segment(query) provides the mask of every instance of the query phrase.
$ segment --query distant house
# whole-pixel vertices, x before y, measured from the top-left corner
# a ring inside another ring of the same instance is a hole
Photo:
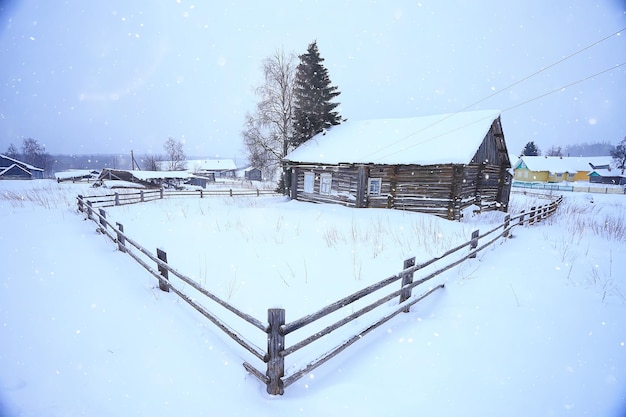
[[[514,180],[525,182],[547,182],[554,183],[567,181],[571,182],[576,181],[589,181],[589,175],[594,167],[609,168],[612,159],[610,156],[600,157],[569,157],[547,156],[521,156],[514,168]]]
[[[196,175],[217,178],[234,178],[237,168],[233,160],[229,159],[207,159],[205,160],[190,160],[186,161],[187,169],[190,172]]]
[[[0,154],[0,179],[43,179],[44,174],[44,170],[5,155]]]
[[[261,181],[262,179],[262,173],[260,169],[252,167],[249,167],[243,170],[244,176],[245,179],[251,181]]]
[[[608,167],[603,167],[599,168],[594,168],[589,174],[589,182],[592,183],[608,184],[619,185],[626,185],[626,175],[621,169],[617,169]]]
[[[476,111],[406,119],[393,119],[346,122],[317,135],[284,157],[284,164],[290,171],[291,198],[303,201],[325,203],[338,203],[353,207],[393,208],[428,213],[448,219],[460,219],[463,209],[475,205],[486,210],[507,210],[511,185],[510,162],[498,111]]]

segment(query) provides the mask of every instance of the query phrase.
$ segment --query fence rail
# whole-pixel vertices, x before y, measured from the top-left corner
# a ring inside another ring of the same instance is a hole
[[[108,194],[85,196],[78,196],[79,201],[90,201],[93,207],[108,207],[146,202],[161,199],[173,197],[197,197],[201,198],[215,196],[227,196],[231,197],[244,196],[278,195],[275,191],[271,190],[253,189],[235,189],[229,188],[204,190],[206,189],[192,190],[165,190],[163,188],[154,190],[143,190],[132,192],[125,192],[121,193],[117,192]]]
[[[265,364],[265,373],[247,361],[243,361],[244,368],[266,385],[267,393],[274,395],[282,395],[287,387],[337,355],[364,336],[401,313],[408,312],[412,306],[440,289],[444,288],[444,284],[438,284],[425,289],[418,295],[412,295],[413,290],[450,269],[473,257],[499,239],[508,237],[513,227],[537,223],[554,214],[563,198],[559,197],[544,205],[531,208],[514,216],[506,215],[503,223],[482,234],[477,229],[473,232],[470,240],[455,247],[439,256],[417,265],[414,257],[404,261],[402,271],[332,303],[315,312],[287,323],[285,309],[269,308],[266,323],[243,312],[226,302],[167,264],[167,255],[161,248],[154,254],[129,237],[120,223],[112,224],[107,218],[103,208],[94,209],[94,202],[85,197],[78,195],[78,210],[86,214],[86,218],[98,223],[98,229],[116,243],[120,251],[129,255],[157,279],[161,290],[173,292],[190,305],[245,350]],[[285,359],[296,352],[373,311],[381,312],[374,322],[347,337],[344,341],[290,374],[285,376]],[[239,331],[227,324],[225,319],[213,311],[215,307],[234,316],[238,323],[242,323],[265,334],[267,339],[267,350],[258,347]],[[189,286],[214,306],[209,309],[172,282],[171,275],[179,279],[184,287]],[[322,327],[289,346],[286,342],[286,336],[293,335],[296,331],[305,330],[314,323]],[[348,308],[354,310],[328,325],[319,321]],[[377,298],[365,305],[355,307],[354,303],[371,296]],[[386,293],[381,291],[399,282],[399,286]],[[414,279],[415,273],[425,273],[418,279]],[[119,202],[115,194],[106,197],[113,197],[113,202]],[[398,300],[397,305],[388,305],[394,299]],[[436,269],[430,272],[425,271],[431,266]],[[146,201],[146,194],[141,194],[142,201]],[[156,270],[148,262],[156,264]],[[97,200],[104,196],[93,196]]]
[[[610,186],[606,184],[596,183],[591,183],[588,185],[580,185],[580,183],[568,185],[569,184],[553,183],[547,183],[529,182],[515,181],[511,184],[515,188],[533,189],[540,190],[558,191],[579,192],[583,192],[601,194],[626,194],[626,185],[614,185]]]

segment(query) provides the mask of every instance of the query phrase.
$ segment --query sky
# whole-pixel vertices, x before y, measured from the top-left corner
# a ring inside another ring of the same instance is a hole
[[[626,136],[623,110],[626,106],[626,64],[626,53],[626,33],[615,34],[626,27],[626,5],[622,0],[501,2],[489,0],[467,1],[223,1],[219,2],[115,0],[104,2],[80,1],[0,0],[0,153],[12,143],[19,148],[24,138],[35,138],[52,154],[131,153],[160,155],[169,136],[183,142],[187,156],[238,158],[244,157],[241,134],[246,112],[253,111],[258,99],[252,91],[262,83],[262,61],[279,50],[300,55],[316,40],[331,81],[342,92],[337,98],[341,115],[349,120],[410,117],[483,109],[502,109],[502,121],[509,152],[518,154],[526,143],[533,140],[541,149],[570,144],[605,141],[616,144]]]

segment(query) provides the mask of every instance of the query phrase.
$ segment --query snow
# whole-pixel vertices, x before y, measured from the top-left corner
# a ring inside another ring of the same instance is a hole
[[[317,135],[287,155],[286,160],[297,162],[307,162],[325,164],[356,163],[406,164],[469,163],[479,147],[494,121],[501,114],[496,110],[484,110],[402,119],[382,119],[355,121],[347,121]]]
[[[268,396],[263,385],[241,367],[251,357],[223,336],[217,329],[173,294],[159,291],[156,280],[76,211],[75,195],[101,192],[84,184],[60,184],[50,180],[0,181],[0,243],[3,248],[0,305],[0,416],[285,416],[370,416],[391,415],[624,416],[626,407],[626,196],[596,194],[591,202],[584,193],[567,193],[557,214],[541,224],[513,228],[513,235],[435,280],[447,285],[403,314],[395,318],[290,387],[281,398]],[[170,264],[261,321],[270,307],[285,307],[288,322],[401,270],[403,260],[412,256],[426,260],[465,240],[476,227],[486,231],[502,220],[502,213],[483,213],[454,223],[426,215],[392,210],[364,209],[291,201],[278,197],[172,199],[107,209],[107,219],[124,224],[126,232],[145,247],[166,249]],[[536,196],[512,194],[511,212],[536,204]],[[313,345],[307,357],[310,361],[337,343]]]
[[[530,171],[545,171],[559,173],[563,173],[567,172],[572,173],[588,171],[592,170],[591,164],[597,166],[612,165],[612,156],[588,157],[569,157],[547,156],[521,156],[515,167],[517,168],[519,164],[524,164]]]

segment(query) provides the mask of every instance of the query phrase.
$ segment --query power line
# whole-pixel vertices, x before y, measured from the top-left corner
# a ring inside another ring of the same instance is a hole
[[[596,46],[617,35],[626,30],[626,26],[617,31],[579,50],[513,83],[469,105],[468,105],[457,111],[449,114],[445,117],[434,122],[391,143],[365,156],[370,157],[388,148],[440,123],[457,114],[475,106],[536,76],[591,48]],[[568,87],[621,66],[625,64],[621,64],[606,70],[558,89],[557,91]],[[508,110],[546,96],[556,91],[542,95],[510,108]]]
[[[500,111],[501,114],[521,106],[555,93],[560,92],[568,88],[608,72],[612,71],[621,67],[626,66],[626,62],[618,64],[594,74],[570,83],[525,101],[504,109]],[[379,157],[378,160],[406,151],[406,150],[449,134],[490,118],[492,116],[487,116],[456,128],[413,144],[404,148],[401,150],[389,153]],[[386,148],[403,140],[440,122],[460,112],[451,114],[444,118],[425,127],[417,132],[412,133],[396,141],[385,147]],[[377,151],[369,155],[379,152]]]

